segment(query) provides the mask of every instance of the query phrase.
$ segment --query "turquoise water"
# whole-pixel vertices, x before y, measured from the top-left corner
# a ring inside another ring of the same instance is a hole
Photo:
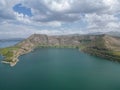
[[[92,56],[86,54],[81,52],[76,49],[62,49],[48,48],[45,48],[41,49],[37,49],[34,51],[26,55],[24,55],[19,58],[20,60],[15,67],[11,67],[8,65],[4,64],[0,64],[0,90],[120,90],[120,64],[115,62],[112,62],[107,60]]]

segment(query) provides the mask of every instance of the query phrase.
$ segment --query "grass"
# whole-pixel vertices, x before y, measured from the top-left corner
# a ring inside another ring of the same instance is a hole
[[[13,58],[14,54],[14,51],[18,49],[18,47],[14,47],[16,46],[12,47],[2,48],[0,50],[0,54],[5,57],[4,60],[4,61],[11,62]]]
[[[120,52],[113,51],[109,50],[101,50],[103,49],[99,50],[92,48],[86,48],[85,52],[89,53],[89,54],[101,57],[111,60],[118,61],[120,61]]]
[[[112,54],[115,55],[120,56],[120,51],[113,51]]]
[[[6,48],[1,48],[0,50],[0,54],[5,55],[9,53],[11,53],[11,51],[19,49],[16,47],[8,47]]]

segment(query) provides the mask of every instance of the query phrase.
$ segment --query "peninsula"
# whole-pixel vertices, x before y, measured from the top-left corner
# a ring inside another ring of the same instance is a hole
[[[120,61],[120,37],[116,37],[104,34],[100,35],[67,35],[55,36],[51,36],[40,34],[34,34],[32,35],[26,39],[15,45],[10,47],[5,48],[1,48],[0,51],[0,53],[3,57],[4,55],[4,60],[1,62],[6,63],[11,65],[9,66],[15,66],[18,61],[19,56],[26,54],[30,52],[36,48],[52,47],[59,48],[77,48],[82,51],[87,53],[93,55],[108,59],[108,60],[119,61]]]

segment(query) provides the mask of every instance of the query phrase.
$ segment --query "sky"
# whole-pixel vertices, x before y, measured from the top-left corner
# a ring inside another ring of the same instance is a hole
[[[120,31],[120,0],[0,0],[0,38],[28,37],[32,34],[36,33],[52,35],[72,34],[82,34],[98,32],[99,32]]]

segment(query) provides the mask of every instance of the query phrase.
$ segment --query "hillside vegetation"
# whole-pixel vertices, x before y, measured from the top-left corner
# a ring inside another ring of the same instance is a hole
[[[106,35],[101,35],[101,37],[100,35],[98,39],[97,37],[95,41],[91,41],[83,51],[88,53],[94,55],[109,59],[109,60],[120,61],[120,38],[118,37],[114,37]]]

